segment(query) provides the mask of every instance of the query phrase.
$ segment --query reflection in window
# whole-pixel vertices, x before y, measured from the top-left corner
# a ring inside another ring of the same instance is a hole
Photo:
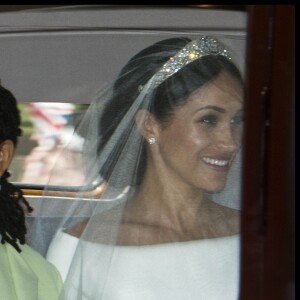
[[[10,167],[10,171],[12,175],[11,180],[15,182],[30,184],[45,184],[49,182],[50,173],[61,150],[65,148],[72,160],[68,159],[67,164],[64,169],[61,185],[73,185],[80,181],[80,170],[73,170],[71,162],[76,161],[80,155],[83,143],[83,139],[74,133],[74,129],[79,122],[88,105],[84,104],[60,103],[31,102],[18,105],[21,113],[23,135],[19,138],[19,142],[14,159]]]

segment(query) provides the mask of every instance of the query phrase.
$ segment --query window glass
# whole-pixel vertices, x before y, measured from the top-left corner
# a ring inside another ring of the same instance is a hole
[[[30,199],[36,206],[33,224],[29,231],[29,244],[46,256],[49,244],[59,226],[67,227],[90,218],[91,208],[94,215],[107,210],[108,199],[125,200],[133,190],[127,190],[128,180],[134,177],[139,156],[135,155],[139,149],[139,136],[136,143],[127,142],[120,156],[115,147],[125,134],[121,130],[114,132],[111,145],[102,152],[116,153],[114,172],[109,173],[110,181],[104,182],[105,194],[95,189],[86,193],[86,186],[95,186],[101,170],[106,171],[114,157],[108,156],[98,159],[98,123],[93,123],[85,112],[94,99],[98,100],[101,113],[106,100],[122,91],[131,78],[117,85],[109,86],[111,94],[101,93],[114,81],[120,70],[134,54],[159,41],[184,36],[196,41],[202,35],[212,35],[227,46],[238,68],[244,76],[245,69],[246,16],[245,12],[197,10],[191,8],[186,10],[151,10],[140,18],[135,17],[144,11],[126,10],[126,14],[113,10],[66,10],[64,18],[59,14],[41,14],[37,29],[34,24],[27,24],[27,29],[2,36],[5,55],[0,54],[0,63],[2,67],[4,82],[14,93],[20,104],[23,135],[20,140],[10,169],[13,181],[21,186],[44,191],[42,187],[46,185],[44,196]],[[222,223],[216,222],[204,226],[203,233],[195,238],[205,240],[207,236],[216,243],[212,248],[215,252],[203,246],[210,258],[202,261],[204,267],[209,260],[210,277],[197,259],[197,263],[204,272],[200,282],[205,288],[204,299],[215,293],[220,294],[214,298],[219,300],[225,294],[212,282],[222,282],[230,294],[238,294],[239,272],[239,220],[242,149],[237,155],[222,191],[218,192],[219,174],[211,181],[217,184],[211,188],[209,180],[202,180],[203,190],[207,191],[207,200],[213,200],[208,212],[213,214],[206,220],[213,220],[218,214],[219,206],[227,208],[222,211]],[[237,105],[232,110],[216,109],[196,124],[201,133],[216,132],[216,119],[221,124],[231,125],[227,129],[241,127],[241,116],[236,114]],[[208,175],[225,170],[230,158],[224,150],[203,146],[204,159],[202,163]],[[103,228],[103,220],[95,218],[95,222],[88,226],[90,236],[98,236],[98,228]],[[217,106],[213,101],[216,93],[223,90],[223,80],[220,89],[216,89],[213,81],[210,108]],[[182,168],[192,187],[196,172],[190,176],[188,167],[194,167],[188,163],[186,168]],[[132,99],[141,99],[147,94],[144,86],[136,85],[138,95]],[[88,292],[95,296],[103,289],[96,283],[91,289],[87,280]],[[81,259],[69,256],[75,264],[88,261],[92,252],[88,249],[85,253],[88,259]],[[81,137],[75,130],[85,114],[85,119]],[[101,270],[104,276],[109,275],[110,265],[104,265],[94,269]],[[227,96],[241,90],[234,81],[234,88],[225,90]],[[176,236],[162,241],[167,244],[184,240]],[[193,156],[193,150],[188,148],[182,150],[183,157]],[[111,261],[110,249],[101,259],[105,263]],[[83,278],[95,278],[93,273],[77,272]],[[89,154],[89,165],[83,161],[85,148]],[[175,281],[165,284],[166,288],[179,286]],[[191,284],[196,295],[202,286]],[[113,118],[109,115],[104,127],[104,132]],[[63,193],[80,187],[73,195]],[[187,276],[186,287],[195,281]],[[113,230],[107,236],[115,243]],[[79,293],[86,293],[85,281]],[[174,288],[175,299],[182,298]],[[136,220],[129,217],[130,223],[140,224]],[[183,295],[191,291],[179,288]],[[169,154],[175,151],[176,147],[169,147]],[[113,221],[121,225],[118,215]],[[220,134],[210,134],[211,140]],[[183,163],[176,159],[181,170]],[[186,132],[181,132],[181,138],[185,138]],[[65,282],[73,284],[72,277]],[[190,215],[185,218],[189,226]],[[91,270],[84,264],[84,270]],[[202,256],[198,249],[195,254]],[[133,119],[131,114],[126,119]],[[52,190],[51,186],[60,187]],[[179,256],[174,252],[174,259]],[[142,214],[148,211],[141,209]],[[190,261],[194,260],[190,257],[186,257]],[[130,19],[133,23],[127,24]],[[229,102],[231,98],[225,97]]]
[[[62,149],[66,149],[73,157],[75,162],[79,158],[83,142],[82,138],[73,131],[87,108],[89,104],[58,103],[60,102],[29,102],[19,104],[22,122],[21,126],[23,134],[19,139],[19,143],[12,163],[10,169],[12,181],[18,182],[20,184],[24,183],[38,185],[43,185],[48,183],[50,171],[54,166],[57,158]],[[80,175],[80,170],[74,170],[71,164],[72,160],[68,160],[69,165],[65,167],[68,172],[72,172],[72,176],[61,176],[62,180],[61,185],[72,185],[79,181]]]
[[[81,137],[75,135],[69,140],[82,113],[102,89],[114,81],[122,66],[138,51],[160,40],[186,35],[195,40],[201,35],[211,35],[219,37],[230,49],[239,68],[244,74],[244,54],[246,31],[246,11],[215,10],[190,8],[172,9],[127,9],[125,15],[123,9],[103,9],[99,9],[51,11],[46,13],[42,11],[26,12],[26,25],[17,16],[2,15],[3,28],[0,32],[1,48],[3,48],[0,57],[1,72],[0,76],[2,84],[12,91],[21,105],[23,135],[20,139],[13,162],[10,167],[12,181],[26,187],[38,189],[43,187],[36,185],[53,184],[62,187],[73,187],[83,184],[80,178],[81,170],[72,169],[71,161],[81,158],[78,149],[82,143]],[[57,159],[63,156],[58,154],[63,148],[69,152],[64,169],[64,174],[54,174]],[[22,22],[16,28],[15,22],[11,23],[13,19]],[[138,13],[144,16],[141,18],[133,18]],[[120,23],[114,24],[117,17]]]

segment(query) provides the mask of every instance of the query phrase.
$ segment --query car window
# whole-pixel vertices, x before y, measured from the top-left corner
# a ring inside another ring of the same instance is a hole
[[[111,83],[116,77],[121,68],[136,51],[159,40],[187,34],[195,38],[202,34],[221,35],[232,50],[243,73],[244,69],[244,54],[246,33],[247,15],[245,11],[227,10],[203,10],[190,7],[174,8],[152,8],[142,9],[136,8],[126,9],[126,15],[123,8],[95,8],[87,9],[38,10],[3,14],[0,23],[1,54],[0,59],[1,68],[0,73],[1,82],[14,93],[19,103],[23,121],[22,125],[23,135],[20,139],[13,162],[10,167],[13,181],[25,190],[32,189],[43,191],[43,186],[53,183],[50,177],[60,179],[54,183],[60,187],[70,188],[82,184],[80,176],[82,170],[72,169],[72,161],[80,159],[79,152],[83,142],[80,136],[73,135],[74,129],[79,122],[82,115],[99,91]],[[56,162],[64,148],[67,156],[68,166],[64,166],[65,174],[54,175]],[[137,13],[142,14],[143,18],[133,18]],[[118,17],[119,23],[113,21]]]

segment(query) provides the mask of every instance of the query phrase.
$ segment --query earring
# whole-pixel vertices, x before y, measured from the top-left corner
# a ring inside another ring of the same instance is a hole
[[[155,137],[152,137],[148,139],[148,143],[151,145],[156,143],[156,141]]]

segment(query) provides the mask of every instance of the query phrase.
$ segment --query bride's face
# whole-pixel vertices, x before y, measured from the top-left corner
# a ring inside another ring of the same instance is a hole
[[[207,191],[217,191],[222,189],[226,182],[226,175],[241,144],[243,109],[243,97],[242,88],[238,82],[232,77],[226,73],[222,73],[217,78],[198,89],[189,96],[185,104],[175,109],[175,112],[167,126],[158,126],[158,132],[155,155],[159,162],[161,174],[164,174],[168,180],[172,180],[176,186],[187,185]]]

